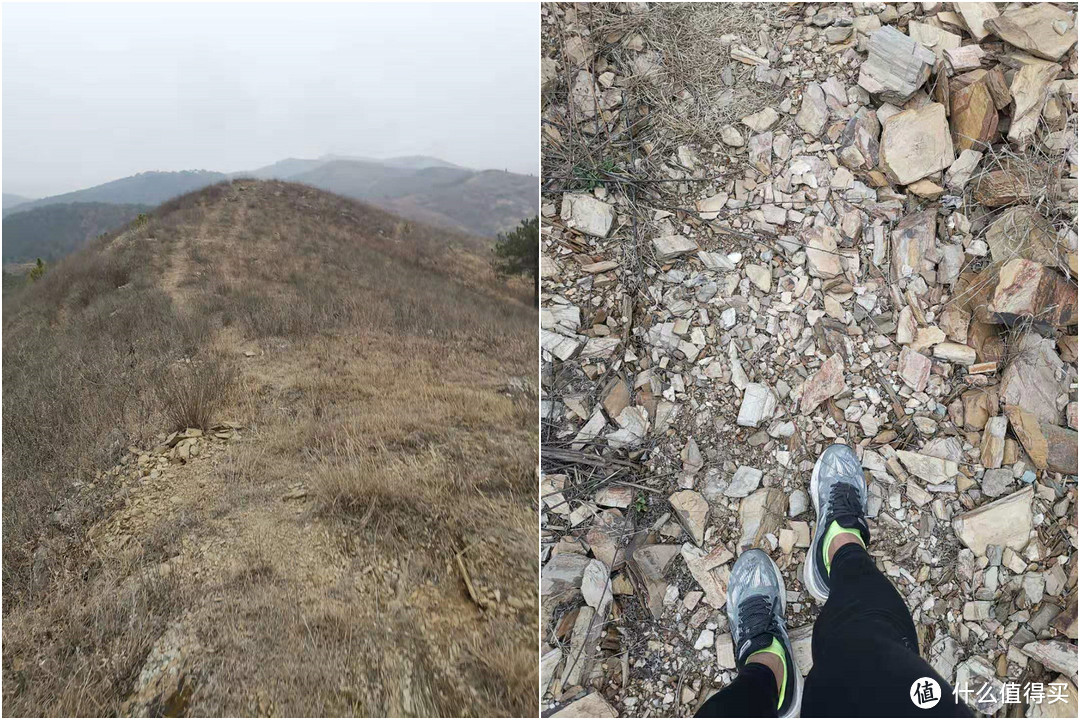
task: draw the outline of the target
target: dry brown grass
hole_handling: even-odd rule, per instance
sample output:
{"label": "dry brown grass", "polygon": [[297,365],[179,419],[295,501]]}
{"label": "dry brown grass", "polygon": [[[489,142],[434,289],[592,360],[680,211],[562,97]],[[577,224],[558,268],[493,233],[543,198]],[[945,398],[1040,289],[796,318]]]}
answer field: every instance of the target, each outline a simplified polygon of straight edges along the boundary
{"label": "dry brown grass", "polygon": [[158,390],[164,414],[171,430],[182,430],[188,428],[208,429],[233,390],[238,370],[235,364],[226,358],[214,355],[194,363],[184,363],[162,377]]}
{"label": "dry brown grass", "polygon": [[[506,390],[508,377],[533,376],[537,349],[530,288],[509,288],[475,269],[478,256],[453,236],[442,246],[433,231],[409,223],[417,240],[431,243],[418,259],[390,215],[296,185],[231,182],[167,203],[146,225],[109,238],[17,295],[4,317],[4,709],[7,714],[116,714],[122,712],[151,646],[181,618],[203,647],[185,712],[191,715],[531,715],[535,710],[535,396]],[[183,470],[161,490],[134,485],[123,500],[95,477],[131,445],[150,446],[168,429],[231,418],[244,424],[241,439],[216,459]],[[452,559],[455,551],[469,547],[475,580],[533,604],[509,614],[481,610],[469,600]],[[131,541],[99,534],[89,543],[86,528],[106,522],[135,499],[153,510],[123,525]],[[235,383],[217,365],[223,355],[240,364]],[[296,485],[310,493],[303,502],[281,500]],[[49,520],[58,504],[66,508],[62,525]],[[155,572],[166,560],[173,571],[164,579]]]}

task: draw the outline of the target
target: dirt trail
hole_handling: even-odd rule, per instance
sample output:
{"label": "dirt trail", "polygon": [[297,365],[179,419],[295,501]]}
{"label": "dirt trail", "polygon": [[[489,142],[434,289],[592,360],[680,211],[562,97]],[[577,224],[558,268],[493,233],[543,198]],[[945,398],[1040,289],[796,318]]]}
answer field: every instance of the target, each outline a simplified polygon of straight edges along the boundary
{"label": "dirt trail", "polygon": [[[135,449],[116,471],[118,509],[89,532],[95,553],[133,565],[130,579],[155,575],[176,585],[185,607],[156,642],[125,705],[126,713],[217,714],[372,713],[424,715],[468,708],[476,691],[459,687],[460,697],[445,698],[446,687],[475,650],[460,642],[486,628],[485,614],[468,598],[456,569],[437,560],[441,553],[419,537],[416,545],[387,552],[377,516],[362,533],[345,529],[319,514],[305,478],[314,462],[303,441],[297,442],[293,420],[312,401],[313,387],[332,387],[347,414],[349,399],[366,394],[357,378],[323,379],[325,358],[348,357],[358,366],[385,363],[385,356],[364,357],[381,344],[361,333],[322,339],[312,345],[280,339],[248,341],[236,327],[216,328],[212,345],[224,355],[237,358],[240,370],[236,403],[218,417],[240,428],[194,438],[184,462],[175,448]],[[182,309],[195,312],[200,262],[194,256],[216,243],[238,242],[244,234],[247,203],[239,194],[211,209],[194,234],[179,236],[161,283]],[[342,692],[303,698],[297,692],[313,675],[320,684],[342,685]],[[407,383],[409,378],[391,371],[378,379],[384,393],[389,383]],[[477,384],[495,387],[497,371]],[[280,658],[280,667],[266,667],[266,658]]]}

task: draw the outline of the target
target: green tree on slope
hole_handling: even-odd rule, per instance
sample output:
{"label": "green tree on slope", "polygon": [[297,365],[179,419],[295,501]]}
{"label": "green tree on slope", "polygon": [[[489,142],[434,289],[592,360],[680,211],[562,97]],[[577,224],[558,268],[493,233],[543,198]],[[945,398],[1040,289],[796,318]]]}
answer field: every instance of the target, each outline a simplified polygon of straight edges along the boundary
{"label": "green tree on slope", "polygon": [[539,301],[539,277],[538,270],[539,248],[539,217],[534,217],[523,221],[513,230],[505,234],[499,234],[497,242],[493,249],[494,257],[493,262],[496,272],[503,276],[518,275],[529,276],[532,280],[534,291],[534,304]]}

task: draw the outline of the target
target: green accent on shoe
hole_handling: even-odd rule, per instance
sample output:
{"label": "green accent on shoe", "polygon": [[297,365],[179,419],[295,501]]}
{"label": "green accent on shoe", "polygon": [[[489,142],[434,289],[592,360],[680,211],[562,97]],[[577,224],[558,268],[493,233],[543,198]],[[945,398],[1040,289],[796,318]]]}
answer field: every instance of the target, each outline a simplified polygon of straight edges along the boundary
{"label": "green accent on shoe", "polygon": [[783,670],[783,676],[780,689],[777,710],[782,707],[786,693],[787,679],[787,673],[786,656],[782,644],[774,637],[770,646],[750,654],[748,659],[758,654],[765,653],[771,653],[777,656],[781,659]]}
{"label": "green accent on shoe", "polygon": [[842,527],[834,520],[829,527],[823,539],[822,546],[822,554],[826,570],[828,573],[831,564],[828,554],[828,550],[833,540],[841,534],[846,533],[853,534],[859,543],[865,550],[865,544],[858,529],[851,529]]}

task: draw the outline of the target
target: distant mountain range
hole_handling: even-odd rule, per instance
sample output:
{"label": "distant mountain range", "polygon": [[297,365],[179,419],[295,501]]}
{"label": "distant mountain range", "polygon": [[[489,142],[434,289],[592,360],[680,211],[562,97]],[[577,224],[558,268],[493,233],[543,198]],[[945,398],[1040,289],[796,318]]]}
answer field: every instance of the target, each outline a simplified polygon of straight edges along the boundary
{"label": "distant mountain range", "polygon": [[5,213],[10,209],[12,209],[19,205],[23,204],[32,200],[31,198],[9,193],[3,193],[2,198],[2,206]]}
{"label": "distant mountain range", "polygon": [[[38,257],[55,258],[81,246],[88,228],[101,232],[111,228],[99,228],[108,217],[120,218],[118,226],[140,212],[177,196],[232,178],[249,177],[297,182],[376,205],[406,218],[489,238],[514,228],[520,221],[538,214],[537,178],[531,176],[495,170],[472,170],[429,156],[411,156],[383,159],[329,155],[314,159],[289,158],[261,168],[229,174],[203,170],[175,172],[145,172],[81,190],[33,200],[12,194],[3,194],[3,262],[16,262]],[[38,213],[14,223],[14,218],[45,207],[71,206],[61,212]],[[112,214],[100,208],[101,203],[126,207]]]}

